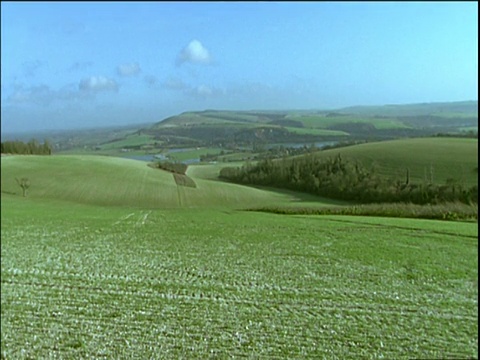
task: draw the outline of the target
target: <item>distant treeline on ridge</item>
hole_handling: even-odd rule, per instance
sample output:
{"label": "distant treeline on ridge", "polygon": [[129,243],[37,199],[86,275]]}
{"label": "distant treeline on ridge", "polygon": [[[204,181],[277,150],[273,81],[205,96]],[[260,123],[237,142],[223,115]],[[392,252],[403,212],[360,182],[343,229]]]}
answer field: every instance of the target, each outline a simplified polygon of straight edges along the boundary
{"label": "distant treeline on ridge", "polygon": [[436,204],[448,202],[460,202],[468,204],[478,202],[478,185],[468,188],[452,180],[443,185],[433,184],[431,180],[423,183],[410,183],[408,168],[404,178],[392,180],[380,176],[372,169],[368,169],[355,162],[343,159],[340,154],[336,157],[323,160],[312,154],[298,158],[277,160],[266,159],[259,162],[255,165],[247,164],[241,167],[227,167],[220,170],[220,178],[238,183],[270,186],[305,192],[325,197],[363,203],[381,203],[408,202],[418,204]]}
{"label": "distant treeline on ridge", "polygon": [[37,140],[33,139],[26,143],[18,140],[1,142],[1,154],[10,154],[33,155],[51,155],[52,151],[52,147],[50,143],[46,139],[41,145]]}

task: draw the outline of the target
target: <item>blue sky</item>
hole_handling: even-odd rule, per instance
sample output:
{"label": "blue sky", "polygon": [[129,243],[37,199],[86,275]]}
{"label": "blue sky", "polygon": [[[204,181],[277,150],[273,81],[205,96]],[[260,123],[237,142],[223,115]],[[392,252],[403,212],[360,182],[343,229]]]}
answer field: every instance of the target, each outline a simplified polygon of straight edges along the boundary
{"label": "blue sky", "polygon": [[155,122],[184,111],[211,109],[249,110],[254,109],[330,109],[348,106],[472,100],[478,100],[478,2],[142,2],[9,2],[1,1],[1,130],[7,132],[30,130],[66,129]]}

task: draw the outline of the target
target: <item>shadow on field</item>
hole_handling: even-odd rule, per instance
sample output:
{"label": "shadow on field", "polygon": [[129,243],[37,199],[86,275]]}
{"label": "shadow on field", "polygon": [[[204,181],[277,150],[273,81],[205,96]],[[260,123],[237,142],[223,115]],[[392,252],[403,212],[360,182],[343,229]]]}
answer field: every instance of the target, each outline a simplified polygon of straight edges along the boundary
{"label": "shadow on field", "polygon": [[183,174],[174,173],[172,174],[177,185],[189,187],[196,188],[196,184],[193,179]]}
{"label": "shadow on field", "polygon": [[343,206],[352,205],[355,203],[339,200],[331,199],[300,192],[283,189],[273,187],[259,186],[245,185],[261,190],[273,192],[280,194],[286,195],[292,197],[291,203],[315,202],[324,204],[325,205],[332,205]]}
{"label": "shadow on field", "polygon": [[[422,237],[422,233],[425,233],[425,229],[412,227],[401,226],[397,225],[377,224],[366,222],[341,219],[333,219],[329,218],[328,221],[344,223],[349,223],[357,225],[363,225],[372,227],[389,228],[393,228],[405,230],[415,231],[419,232],[414,236]],[[428,230],[427,234],[423,234],[423,236],[428,236],[428,234],[433,233],[443,235],[473,239],[477,239],[477,236],[471,235],[467,235],[436,230]]]}

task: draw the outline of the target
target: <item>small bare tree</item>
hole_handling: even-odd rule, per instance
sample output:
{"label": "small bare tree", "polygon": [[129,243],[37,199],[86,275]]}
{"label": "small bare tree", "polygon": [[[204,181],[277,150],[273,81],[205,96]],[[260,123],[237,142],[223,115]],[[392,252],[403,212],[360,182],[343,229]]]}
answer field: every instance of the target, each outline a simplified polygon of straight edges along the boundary
{"label": "small bare tree", "polygon": [[28,178],[22,178],[20,179],[16,178],[16,180],[19,185],[22,189],[23,193],[23,196],[26,197],[27,195],[28,188],[30,187],[30,182]]}

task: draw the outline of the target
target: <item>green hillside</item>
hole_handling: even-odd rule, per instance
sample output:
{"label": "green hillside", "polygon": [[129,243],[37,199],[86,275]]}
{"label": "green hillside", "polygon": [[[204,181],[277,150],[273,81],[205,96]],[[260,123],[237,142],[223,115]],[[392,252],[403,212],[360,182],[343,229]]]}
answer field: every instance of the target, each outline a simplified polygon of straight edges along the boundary
{"label": "green hillside", "polygon": [[443,184],[449,179],[453,179],[461,184],[472,186],[478,183],[478,139],[452,138],[415,138],[413,139],[401,139],[388,141],[367,143],[340,148],[321,151],[316,154],[321,158],[332,157],[339,154],[347,158],[358,160],[368,166],[374,166],[380,174],[394,178],[399,177],[403,179],[407,168],[409,169],[411,181],[421,182],[432,177],[434,183]]}
{"label": "green hillside", "polygon": [[[246,208],[255,205],[275,204],[281,202],[299,201],[299,197],[264,190],[192,177],[196,187],[192,187],[177,185],[171,173],[150,167],[144,162],[111,157],[88,155],[58,155],[54,156],[10,156],[2,157],[1,168],[1,185],[2,193],[21,196],[22,191],[14,179],[26,177],[31,181],[28,197],[34,199],[54,199],[95,205],[126,206],[148,208],[212,207]],[[320,200],[311,196],[309,199]]]}
{"label": "green hillside", "polygon": [[[242,110],[216,110],[190,111],[171,116],[154,123],[118,128],[94,129],[87,131],[73,131],[54,133],[47,137],[44,133],[34,134],[19,134],[19,138],[29,141],[32,137],[47,138],[54,146],[55,153],[72,154],[95,154],[120,156],[124,157],[144,155],[168,154],[170,150],[190,148],[219,148],[237,153],[247,149],[257,152],[263,147],[284,145],[289,146],[310,145],[314,143],[324,143],[367,140],[371,141],[413,137],[422,137],[440,134],[453,134],[474,138],[478,130],[478,101],[461,101],[438,103],[386,105],[380,106],[356,106],[338,109],[316,110]],[[2,133],[2,138],[16,139],[12,133],[5,137]]]}
{"label": "green hillside", "polygon": [[478,117],[478,100],[473,101],[443,102],[424,103],[404,104],[391,104],[380,106],[353,106],[335,110],[340,113],[349,114],[355,113],[358,114],[374,116],[420,116],[436,114],[436,115],[451,116],[474,116]]}

